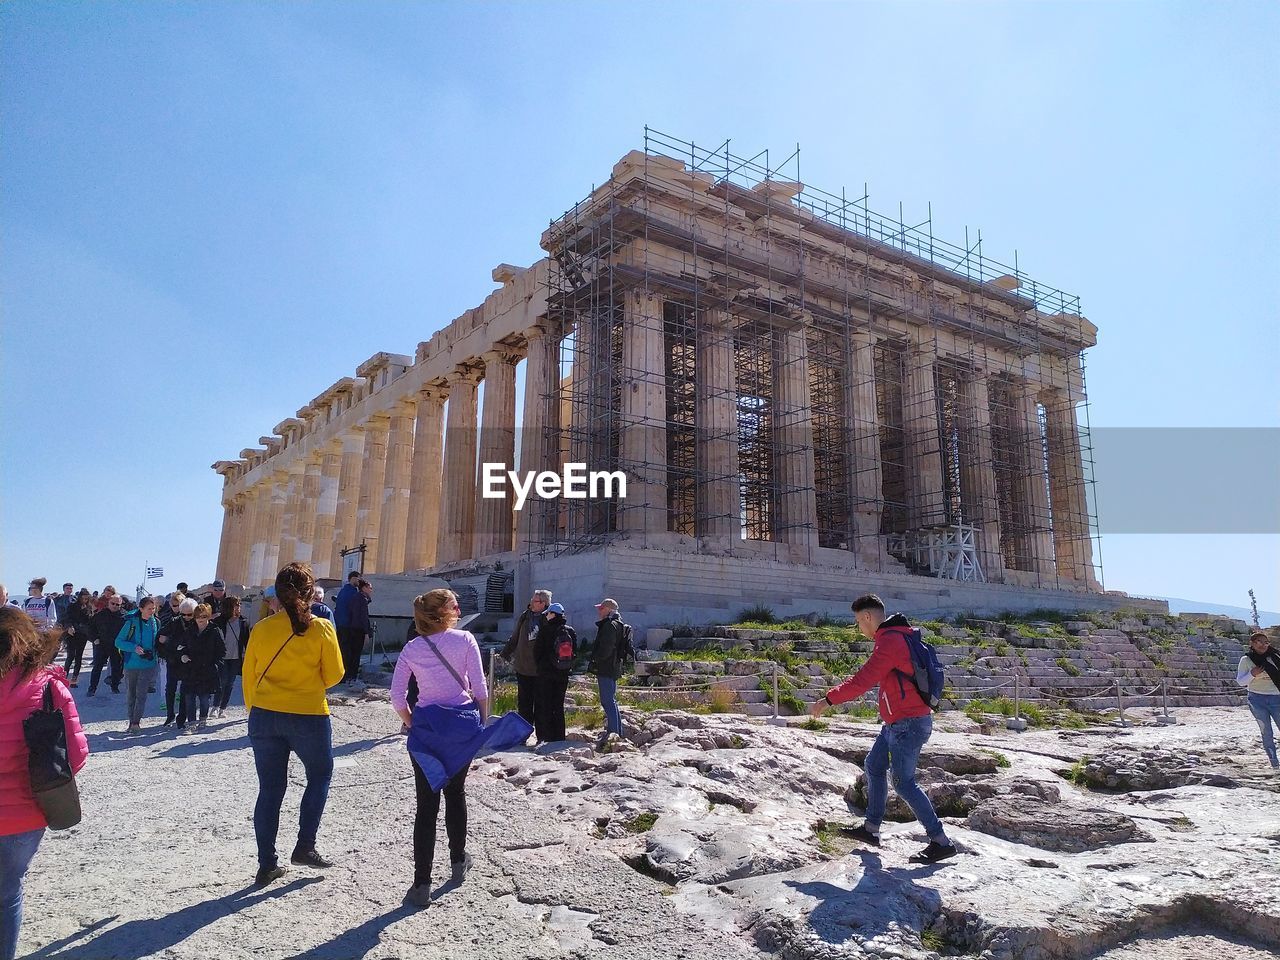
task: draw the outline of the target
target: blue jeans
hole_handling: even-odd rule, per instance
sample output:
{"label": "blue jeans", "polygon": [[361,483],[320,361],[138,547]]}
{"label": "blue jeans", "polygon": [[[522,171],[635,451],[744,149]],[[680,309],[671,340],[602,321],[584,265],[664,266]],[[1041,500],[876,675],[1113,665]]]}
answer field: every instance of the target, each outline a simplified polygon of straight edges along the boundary
{"label": "blue jeans", "polygon": [[866,821],[878,827],[883,820],[888,797],[888,774],[891,770],[896,791],[912,810],[931,840],[944,836],[943,827],[929,799],[915,782],[916,768],[921,749],[932,734],[932,715],[905,719],[884,725],[865,760],[867,802]]}
{"label": "blue jeans", "polygon": [[24,878],[45,832],[45,827],[25,832],[0,836],[0,960],[15,960],[22,917]]}
{"label": "blue jeans", "polygon": [[610,677],[599,675],[597,677],[600,702],[606,716],[606,732],[622,735],[621,719],[616,697],[617,679]]}
{"label": "blue jeans", "polygon": [[1261,732],[1263,747],[1273,768],[1280,768],[1280,760],[1277,755],[1277,748],[1271,727],[1273,722],[1280,730],[1280,695],[1261,694],[1250,691],[1247,695],[1248,706],[1259,726]]}
{"label": "blue jeans", "polygon": [[281,807],[287,789],[290,752],[295,753],[302,762],[306,777],[306,785],[300,804],[300,819],[296,848],[304,851],[313,849],[327,798],[333,769],[331,721],[329,715],[302,715],[265,710],[255,706],[249,713],[248,731],[259,782],[259,791],[254,811],[254,825],[260,868],[269,869],[278,864],[275,847]]}

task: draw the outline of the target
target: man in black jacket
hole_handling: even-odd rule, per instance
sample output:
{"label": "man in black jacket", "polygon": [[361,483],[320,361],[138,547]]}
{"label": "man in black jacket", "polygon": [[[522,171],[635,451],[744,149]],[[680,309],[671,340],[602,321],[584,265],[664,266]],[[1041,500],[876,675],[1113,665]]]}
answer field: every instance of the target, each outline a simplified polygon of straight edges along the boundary
{"label": "man in black jacket", "polygon": [[93,646],[93,661],[88,696],[95,696],[104,665],[110,664],[108,683],[113,693],[118,693],[122,675],[122,656],[116,645],[116,639],[123,626],[122,599],[117,593],[108,599],[103,609],[94,613],[90,620],[91,639]]}
{"label": "man in black jacket", "polygon": [[517,711],[525,720],[534,725],[536,738],[540,742],[546,739],[543,735],[546,731],[539,729],[539,671],[534,648],[534,640],[552,596],[549,590],[535,590],[529,603],[516,622],[514,631],[502,650],[501,655],[515,670],[517,677]]}
{"label": "man in black jacket", "polygon": [[604,749],[611,735],[622,736],[621,720],[616,698],[617,683],[623,672],[632,647],[632,628],[621,620],[617,601],[608,597],[595,606],[601,618],[597,623],[597,635],[587,670],[597,676],[600,702],[605,714],[606,728],[597,744],[597,749]]}

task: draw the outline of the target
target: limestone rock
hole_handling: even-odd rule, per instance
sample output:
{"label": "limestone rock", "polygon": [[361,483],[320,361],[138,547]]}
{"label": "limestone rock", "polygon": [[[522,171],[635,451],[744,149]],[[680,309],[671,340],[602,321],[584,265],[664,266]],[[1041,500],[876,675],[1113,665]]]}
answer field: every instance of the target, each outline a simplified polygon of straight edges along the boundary
{"label": "limestone rock", "polygon": [[1079,852],[1096,849],[1120,843],[1151,840],[1130,817],[1117,812],[1050,802],[1032,796],[1004,796],[991,798],[978,805],[968,817],[967,825],[973,829],[1014,842],[1054,851]]}

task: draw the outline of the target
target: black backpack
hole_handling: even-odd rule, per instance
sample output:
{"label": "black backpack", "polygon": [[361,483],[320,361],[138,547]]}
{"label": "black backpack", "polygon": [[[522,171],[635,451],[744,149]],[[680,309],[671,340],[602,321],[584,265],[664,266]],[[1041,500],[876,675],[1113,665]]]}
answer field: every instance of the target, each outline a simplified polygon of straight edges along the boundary
{"label": "black backpack", "polygon": [[633,640],[633,631],[630,625],[619,621],[620,634],[616,649],[616,659],[621,667],[635,662],[635,652]]}

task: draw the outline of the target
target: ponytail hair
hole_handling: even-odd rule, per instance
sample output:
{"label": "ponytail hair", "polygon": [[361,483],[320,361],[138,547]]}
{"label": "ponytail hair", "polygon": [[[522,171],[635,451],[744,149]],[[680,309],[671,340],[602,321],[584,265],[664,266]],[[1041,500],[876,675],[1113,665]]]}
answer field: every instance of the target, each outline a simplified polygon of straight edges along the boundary
{"label": "ponytail hair", "polygon": [[287,613],[294,633],[300,635],[307,631],[312,621],[313,616],[310,609],[314,592],[315,582],[311,567],[307,563],[291,562],[280,570],[275,581],[276,599],[282,609]]}
{"label": "ponytail hair", "polygon": [[415,628],[420,636],[430,636],[453,627],[459,620],[458,611],[451,606],[457,597],[450,589],[438,588],[416,597],[414,601],[414,614]]}

